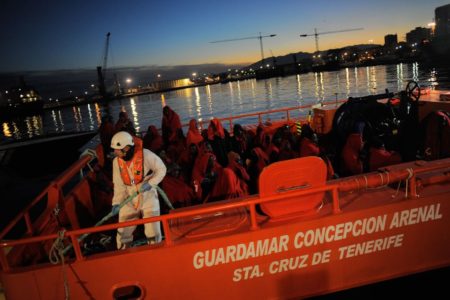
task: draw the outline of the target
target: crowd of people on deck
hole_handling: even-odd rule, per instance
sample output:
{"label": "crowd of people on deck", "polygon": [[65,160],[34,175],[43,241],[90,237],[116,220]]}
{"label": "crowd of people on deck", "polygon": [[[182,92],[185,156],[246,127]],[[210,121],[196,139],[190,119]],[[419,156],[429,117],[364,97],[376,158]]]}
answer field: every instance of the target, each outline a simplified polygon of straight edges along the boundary
{"label": "crowd of people on deck", "polygon": [[[330,157],[324,147],[319,144],[317,135],[308,123],[295,126],[284,125],[269,132],[263,124],[259,124],[255,131],[246,129],[239,124],[234,124],[231,134],[226,130],[217,118],[213,118],[205,129],[201,130],[195,119],[190,120],[186,134],[183,130],[179,115],[167,105],[163,109],[161,132],[153,125],[148,126],[147,131],[140,136],[144,147],[159,156],[167,168],[167,172],[160,185],[174,206],[179,207],[245,196],[258,193],[258,178],[264,167],[274,162],[308,156],[320,156],[325,162],[328,169],[328,180],[337,177],[337,173],[342,176],[352,175],[375,170],[386,165],[402,162],[399,153],[386,150],[381,140],[374,137],[364,137],[364,124],[356,123],[354,130],[348,137],[338,157]],[[104,152],[109,154],[112,136],[119,131],[126,131],[136,138],[138,134],[126,112],[122,111],[116,124],[110,117],[104,117],[99,130]],[[334,163],[339,159],[339,164]],[[338,172],[333,171],[337,168]]]}

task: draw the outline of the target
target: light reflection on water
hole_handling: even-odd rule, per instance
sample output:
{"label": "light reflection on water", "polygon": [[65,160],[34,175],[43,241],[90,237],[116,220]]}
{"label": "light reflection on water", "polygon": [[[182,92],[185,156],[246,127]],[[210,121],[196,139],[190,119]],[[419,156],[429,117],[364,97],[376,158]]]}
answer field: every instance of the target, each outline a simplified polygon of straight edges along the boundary
{"label": "light reflection on water", "polygon": [[[115,122],[122,108],[127,111],[138,131],[145,131],[150,124],[160,128],[162,116],[162,107],[167,104],[173,108],[180,116],[182,123],[186,124],[192,118],[200,120],[208,120],[214,117],[224,117],[284,107],[290,107],[319,102],[382,93],[387,89],[392,92],[403,90],[409,80],[416,80],[423,86],[432,86],[436,88],[450,88],[449,69],[439,71],[422,69],[418,63],[352,68],[347,68],[331,72],[310,73],[262,80],[249,80],[177,90],[169,92],[144,95],[110,101],[107,108]],[[0,133],[0,140],[7,139],[19,140],[52,133],[91,130],[96,130],[101,122],[101,118],[106,109],[98,104],[87,104],[78,106],[49,110],[45,111],[43,115],[18,118],[2,121],[2,129]],[[257,121],[250,118],[241,121],[242,125]],[[307,111],[299,110],[298,114],[307,115]]]}

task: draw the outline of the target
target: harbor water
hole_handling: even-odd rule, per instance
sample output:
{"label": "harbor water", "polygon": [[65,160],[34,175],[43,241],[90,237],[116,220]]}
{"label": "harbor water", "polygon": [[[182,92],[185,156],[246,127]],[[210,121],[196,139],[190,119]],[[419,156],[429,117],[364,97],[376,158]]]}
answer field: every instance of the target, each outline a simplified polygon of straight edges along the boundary
{"label": "harbor water", "polygon": [[[102,116],[109,112],[115,122],[121,110],[126,110],[138,131],[145,131],[150,124],[159,128],[161,124],[163,106],[168,105],[180,115],[182,123],[186,124],[192,118],[206,121],[213,117],[224,117],[285,107],[290,107],[367,95],[384,93],[387,88],[391,92],[403,91],[410,80],[418,81],[422,87],[431,87],[439,89],[450,89],[450,70],[432,68],[415,63],[352,68],[347,68],[336,71],[303,74],[259,80],[253,79],[189,88],[161,93],[156,93],[113,100],[106,104],[93,103],[48,110],[41,114],[2,120],[2,129],[0,133],[0,140],[21,140],[48,134],[96,130],[100,125]],[[253,122],[256,120],[242,120],[242,124]],[[298,111],[300,115],[306,115],[309,111]]]}

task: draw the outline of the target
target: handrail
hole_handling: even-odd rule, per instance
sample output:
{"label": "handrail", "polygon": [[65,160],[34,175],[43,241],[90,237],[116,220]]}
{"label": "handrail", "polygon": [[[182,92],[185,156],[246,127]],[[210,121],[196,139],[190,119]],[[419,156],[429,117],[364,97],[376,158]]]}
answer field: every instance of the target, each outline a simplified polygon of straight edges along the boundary
{"label": "handrail", "polygon": [[[256,220],[256,211],[255,206],[258,204],[285,199],[286,196],[293,197],[298,197],[328,191],[332,192],[333,213],[340,213],[338,194],[337,192],[338,184],[331,184],[309,189],[285,192],[263,197],[251,197],[246,199],[234,201],[207,207],[199,207],[198,209],[179,212],[158,216],[113,224],[102,225],[97,227],[73,230],[64,232],[64,237],[70,237],[75,252],[75,257],[76,261],[83,260],[84,258],[79,244],[78,237],[85,234],[89,234],[111,230],[115,230],[119,228],[154,222],[161,221],[165,231],[165,245],[172,245],[173,241],[170,234],[169,221],[176,219],[221,211],[245,207],[249,209],[250,213],[250,230],[256,230],[259,228]],[[43,236],[32,237],[11,241],[4,241],[0,243],[0,248],[11,247],[27,244],[47,241],[56,239],[58,236],[57,232]],[[3,270],[7,271],[11,269],[7,261],[4,251],[0,251],[0,260]]]}
{"label": "handrail", "polygon": [[[236,116],[232,116],[220,118],[217,119],[222,122],[228,120],[231,132],[233,128],[233,120],[245,118],[250,117],[258,117],[258,122],[262,124],[262,116],[274,113],[286,112],[286,120],[290,122],[290,111],[294,110],[310,108],[319,103],[312,103],[310,104],[293,107],[276,109],[272,110],[241,114]],[[320,103],[323,107],[325,105],[336,105],[339,103],[343,103],[347,101],[347,99],[338,100],[321,102]],[[203,124],[208,124],[211,120],[203,120],[198,122],[201,128],[203,128]],[[181,125],[184,127],[188,127],[189,123]]]}

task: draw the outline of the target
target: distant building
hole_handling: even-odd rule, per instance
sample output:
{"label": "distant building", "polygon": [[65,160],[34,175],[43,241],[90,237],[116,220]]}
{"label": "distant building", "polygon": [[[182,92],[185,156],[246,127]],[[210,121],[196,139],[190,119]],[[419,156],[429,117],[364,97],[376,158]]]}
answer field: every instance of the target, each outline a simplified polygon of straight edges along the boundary
{"label": "distant building", "polygon": [[385,41],[385,42],[384,46],[387,47],[392,48],[396,46],[398,42],[397,34],[389,34],[384,37]]}
{"label": "distant building", "polygon": [[410,31],[411,32],[406,33],[406,41],[411,47],[415,44],[419,44],[425,40],[429,40],[431,36],[431,30],[430,28],[416,27],[415,29]]}
{"label": "distant building", "polygon": [[188,78],[184,78],[182,79],[168,80],[153,82],[151,87],[156,90],[159,91],[175,89],[187,87],[192,86],[194,83]]}
{"label": "distant building", "polygon": [[450,4],[449,4],[435,8],[435,21],[436,25],[435,30],[435,36],[439,36],[446,35],[450,34]]}

